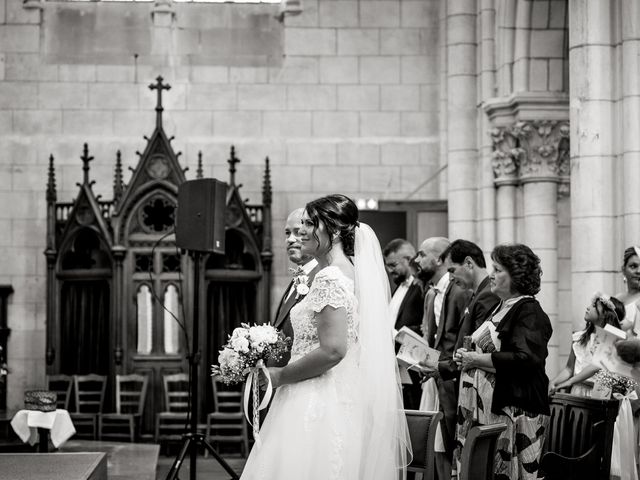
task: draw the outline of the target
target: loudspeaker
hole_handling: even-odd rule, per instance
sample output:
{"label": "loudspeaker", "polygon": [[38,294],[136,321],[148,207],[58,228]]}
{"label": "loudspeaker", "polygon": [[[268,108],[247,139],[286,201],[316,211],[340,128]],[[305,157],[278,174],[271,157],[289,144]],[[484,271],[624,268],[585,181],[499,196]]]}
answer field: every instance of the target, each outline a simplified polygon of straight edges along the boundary
{"label": "loudspeaker", "polygon": [[225,217],[227,184],[216,179],[206,178],[187,181],[180,185],[178,191],[178,202],[176,220],[176,243],[178,247],[187,250],[225,254]]}

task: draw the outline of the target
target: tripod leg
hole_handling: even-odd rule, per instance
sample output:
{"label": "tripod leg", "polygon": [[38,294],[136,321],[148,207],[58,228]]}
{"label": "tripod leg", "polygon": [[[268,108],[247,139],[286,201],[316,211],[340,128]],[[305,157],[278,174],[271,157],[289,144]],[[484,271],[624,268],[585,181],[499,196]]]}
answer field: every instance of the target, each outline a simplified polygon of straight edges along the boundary
{"label": "tripod leg", "polygon": [[178,473],[187,454],[191,445],[193,438],[189,436],[185,436],[183,444],[180,451],[166,477],[165,480],[176,480]]}
{"label": "tripod leg", "polygon": [[231,476],[231,480],[239,480],[238,475],[234,471],[227,463],[218,453],[202,436],[199,440],[199,443],[203,445],[213,456],[217,461]]}

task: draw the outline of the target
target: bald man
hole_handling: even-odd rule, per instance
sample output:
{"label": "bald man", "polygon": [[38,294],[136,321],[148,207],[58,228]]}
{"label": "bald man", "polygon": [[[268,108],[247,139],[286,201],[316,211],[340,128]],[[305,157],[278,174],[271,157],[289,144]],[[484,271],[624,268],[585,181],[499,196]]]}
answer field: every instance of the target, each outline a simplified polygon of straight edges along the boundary
{"label": "bald man", "polygon": [[[424,334],[430,346],[440,352],[440,361],[445,361],[452,358],[460,329],[470,297],[470,293],[452,281],[448,270],[449,266],[443,257],[450,243],[448,239],[441,237],[431,237],[422,242],[416,256],[415,262],[418,268],[418,275],[425,283],[432,285],[425,295],[423,325]],[[438,480],[447,480],[451,478],[452,459],[455,440],[455,433],[458,383],[457,378],[447,380],[440,378],[437,371],[433,373],[436,379],[440,409],[445,415],[440,425],[445,452],[435,451],[435,463]]]}
{"label": "bald man", "polygon": [[[288,259],[308,277],[307,285],[310,286],[318,270],[318,263],[313,257],[303,254],[301,250],[301,243],[299,233],[299,229],[304,208],[298,208],[290,213],[287,218],[284,230]],[[305,297],[297,293],[294,286],[294,279],[292,279],[284,293],[279,304],[274,321],[272,323],[273,326],[283,331],[285,335],[293,340],[294,334],[290,319],[290,309]],[[290,353],[286,353],[279,362],[269,362],[269,366],[283,366],[287,364],[290,358]]]}

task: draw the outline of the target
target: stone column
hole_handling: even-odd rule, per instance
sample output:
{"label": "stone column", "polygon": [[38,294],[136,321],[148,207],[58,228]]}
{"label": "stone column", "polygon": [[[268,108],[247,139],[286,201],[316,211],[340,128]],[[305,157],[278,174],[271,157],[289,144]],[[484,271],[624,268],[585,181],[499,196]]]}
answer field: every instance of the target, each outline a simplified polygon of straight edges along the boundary
{"label": "stone column", "polygon": [[476,242],[477,196],[476,182],[478,157],[477,144],[476,44],[476,0],[447,0],[447,56],[448,60],[447,83],[447,130],[449,229],[449,237],[454,238],[464,238]]}
{"label": "stone column", "polygon": [[[519,139],[521,156],[519,164],[520,170],[520,181],[524,187],[523,199],[524,233],[522,242],[528,245],[540,258],[543,272],[541,290],[537,297],[548,316],[556,333],[558,325],[558,203],[558,183],[569,175],[569,126],[567,122],[557,121],[529,121],[516,123],[513,133]],[[549,357],[547,361],[547,370],[553,374],[558,371],[558,337],[555,332],[549,344]]]}
{"label": "stone column", "polygon": [[494,182],[497,190],[496,197],[496,244],[516,242],[516,187],[518,183],[518,161],[520,154],[517,144],[517,138],[513,135],[511,127],[494,127],[490,133],[493,145],[493,151],[492,166],[495,178]]}
{"label": "stone column", "polygon": [[614,52],[612,32],[614,10],[610,2],[602,0],[569,0],[570,23],[569,40],[571,153],[572,283],[572,312],[582,312],[595,290],[611,291],[616,277],[619,273],[621,252],[614,248],[616,225],[614,202],[616,187],[614,180],[614,165],[616,161],[613,148],[618,130],[612,121],[615,108],[613,64]]}
{"label": "stone column", "polygon": [[[478,176],[479,184],[478,240],[487,257],[491,250],[496,245],[496,189],[494,183],[494,176],[492,168],[493,156],[493,145],[491,136],[486,134],[490,129],[490,119],[485,115],[480,115],[479,121],[478,144],[480,149],[479,172]],[[494,0],[479,0],[479,50],[480,62],[479,81],[480,103],[494,97],[496,84],[495,43],[495,18],[496,14]]]}
{"label": "stone column", "polygon": [[[623,188],[622,205],[623,248],[640,243],[640,189],[637,182],[640,177],[640,136],[638,132],[640,128],[640,81],[640,31],[640,3],[636,0],[622,0],[621,4],[622,40],[622,59],[618,70],[622,72],[622,141],[623,175],[622,184]],[[622,254],[618,251],[619,262]]]}

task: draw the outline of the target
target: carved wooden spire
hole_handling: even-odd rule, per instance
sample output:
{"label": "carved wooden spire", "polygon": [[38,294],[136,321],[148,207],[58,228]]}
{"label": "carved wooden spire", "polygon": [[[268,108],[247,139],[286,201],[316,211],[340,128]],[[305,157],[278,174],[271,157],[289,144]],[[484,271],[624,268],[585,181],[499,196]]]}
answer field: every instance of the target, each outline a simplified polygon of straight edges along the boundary
{"label": "carved wooden spire", "polygon": [[90,185],[89,176],[89,169],[90,171],[89,162],[95,158],[89,155],[88,144],[84,142],[83,154],[81,157],[83,164],[83,184]]}
{"label": "carved wooden spire", "polygon": [[263,191],[262,189],[263,205],[266,207],[272,205],[272,192],[270,170],[270,161],[268,157],[266,157],[265,162],[265,168],[263,180]]}
{"label": "carved wooden spire", "polygon": [[122,166],[121,155],[121,151],[118,149],[116,157],[116,163],[114,177],[113,193],[114,201],[117,203],[120,199],[124,191],[123,175]]}
{"label": "carved wooden spire", "polygon": [[236,163],[240,163],[240,159],[238,159],[235,155],[235,147],[231,145],[230,157],[227,162],[229,163],[230,182],[229,183],[231,187],[236,187],[235,183]]}
{"label": "carved wooden spire", "polygon": [[157,76],[155,84],[150,84],[149,89],[153,90],[157,90],[157,104],[155,109],[156,111],[156,128],[162,128],[162,113],[164,109],[162,105],[162,90],[170,90],[171,86],[168,84],[163,84],[163,76]]}
{"label": "carved wooden spire", "polygon": [[46,199],[48,203],[55,203],[57,199],[56,185],[55,178],[54,156],[51,154],[49,159],[48,178],[46,194]]}
{"label": "carved wooden spire", "polygon": [[196,178],[200,179],[203,178],[203,168],[202,155],[202,151],[198,151],[198,160],[196,174]]}

